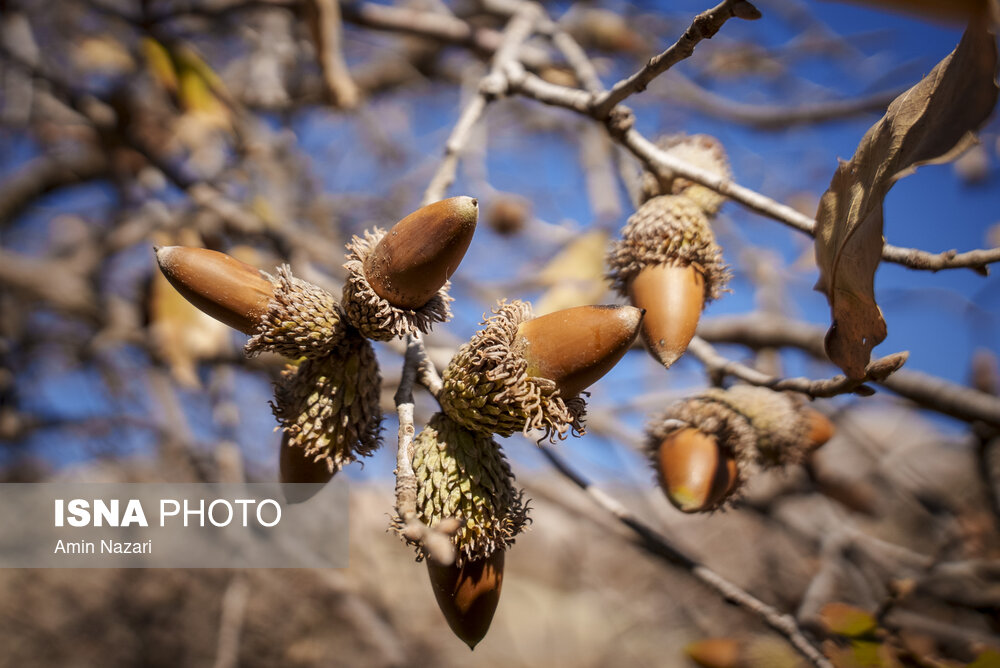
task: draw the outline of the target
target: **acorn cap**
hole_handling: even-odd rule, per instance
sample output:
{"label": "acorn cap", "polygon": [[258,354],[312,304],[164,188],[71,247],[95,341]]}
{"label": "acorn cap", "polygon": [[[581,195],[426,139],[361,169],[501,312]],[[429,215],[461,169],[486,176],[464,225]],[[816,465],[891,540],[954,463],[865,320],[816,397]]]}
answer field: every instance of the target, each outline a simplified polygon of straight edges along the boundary
{"label": "acorn cap", "polygon": [[251,266],[223,253],[206,249],[180,246],[154,247],[157,262],[163,274],[174,288],[192,304],[207,314],[229,326],[251,335],[266,311],[273,292],[272,285],[266,274]]}
{"label": "acorn cap", "polygon": [[265,312],[259,320],[253,336],[245,345],[244,353],[251,357],[269,351],[294,359],[302,357],[316,358],[325,357],[340,344],[348,331],[336,299],[330,293],[315,285],[294,277],[288,265],[282,265],[272,279],[273,293]]}
{"label": "acorn cap", "polygon": [[585,401],[580,397],[562,397],[553,380],[528,374],[528,361],[522,353],[524,347],[517,334],[519,326],[532,318],[530,304],[517,300],[508,303],[501,301],[493,311],[495,315],[483,321],[484,328],[462,345],[442,374],[443,387],[438,399],[442,408],[449,417],[465,428],[480,433],[508,436],[517,431],[528,433],[534,429],[542,430],[546,439],[565,438],[567,430],[576,434],[583,433],[582,418],[585,412]]}
{"label": "acorn cap", "polygon": [[379,402],[381,380],[375,355],[370,342],[350,330],[327,357],[305,359],[300,365],[287,367],[275,388],[275,400],[271,405],[290,446],[302,448],[306,458],[325,462],[332,474],[359,457],[371,455],[380,446],[381,412]]}
{"label": "acorn cap", "polygon": [[644,267],[628,285],[629,300],[636,306],[645,309],[641,332],[646,347],[667,369],[683,355],[695,333],[704,304],[705,289],[704,276],[694,265],[680,266],[662,264]]}
{"label": "acorn cap", "polygon": [[[729,162],[722,144],[714,137],[702,134],[690,135],[678,134],[662,137],[656,141],[657,146],[668,154],[727,179],[731,177]],[[643,179],[641,197],[645,200],[661,195],[680,195],[697,204],[706,215],[713,216],[718,212],[726,198],[715,191],[678,176],[669,175],[659,176],[646,172]]]}
{"label": "acorn cap", "polygon": [[614,289],[624,296],[628,295],[629,285],[646,267],[661,265],[684,267],[692,266],[701,273],[704,279],[704,301],[708,302],[719,297],[730,277],[704,212],[688,198],[675,195],[665,195],[649,199],[630,217],[622,231],[622,239],[613,243],[606,258],[608,269],[607,275]]}
{"label": "acorn cap", "polygon": [[[416,309],[396,306],[376,292],[365,275],[365,266],[369,258],[386,235],[385,231],[377,227],[370,231],[365,231],[362,237],[354,236],[346,246],[348,250],[348,260],[343,266],[348,272],[342,295],[342,308],[348,322],[360,331],[364,336],[373,340],[386,341],[418,332],[429,332],[434,322],[446,322],[452,317],[449,302],[453,301],[447,292],[450,284],[446,279],[428,300]],[[457,264],[456,260],[453,266],[442,263],[441,268],[447,266],[449,275]]]}
{"label": "acorn cap", "polygon": [[397,307],[407,309],[419,309],[437,294],[458,267],[472,240],[478,217],[478,201],[471,197],[459,196],[429,204],[408,215],[390,229],[364,261],[364,274],[375,293]]}
{"label": "acorn cap", "polygon": [[703,398],[729,407],[745,417],[756,434],[757,461],[764,466],[777,466],[800,462],[812,445],[809,439],[809,424],[802,401],[794,394],[773,391],[767,388],[738,384],[724,390],[713,387],[702,394]]}
{"label": "acorn cap", "polygon": [[[522,492],[514,487],[514,477],[500,447],[489,435],[473,433],[461,427],[442,413],[436,413],[415,439],[412,464],[417,483],[417,518],[430,527],[457,520],[461,523],[452,535],[452,541],[456,548],[456,563],[484,558],[511,545],[522,530],[527,519],[527,511]],[[397,517],[393,527],[403,536],[403,524]],[[418,546],[418,558],[423,555]]]}
{"label": "acorn cap", "polygon": [[453,632],[473,650],[487,633],[498,605],[502,586],[505,556],[504,550],[497,550],[491,556],[467,562],[460,566],[455,564],[443,566],[431,560],[426,561],[431,584],[438,605]]}
{"label": "acorn cap", "polygon": [[660,444],[655,457],[656,468],[660,484],[670,502],[680,510],[687,513],[702,512],[715,509],[736,489],[739,476],[735,458],[720,446],[715,436],[708,435],[695,428],[688,427],[676,431],[666,437]]}
{"label": "acorn cap", "polygon": [[602,377],[624,356],[637,335],[644,311],[630,306],[616,305],[591,305],[565,309],[520,323],[517,331],[518,343],[527,362],[527,375],[552,380],[563,397],[574,397]]}
{"label": "acorn cap", "polygon": [[334,473],[327,458],[322,456],[306,456],[304,448],[294,445],[291,441],[290,435],[287,431],[282,437],[279,460],[281,489],[287,502],[291,504],[304,502],[320,491],[321,487],[331,479]]}

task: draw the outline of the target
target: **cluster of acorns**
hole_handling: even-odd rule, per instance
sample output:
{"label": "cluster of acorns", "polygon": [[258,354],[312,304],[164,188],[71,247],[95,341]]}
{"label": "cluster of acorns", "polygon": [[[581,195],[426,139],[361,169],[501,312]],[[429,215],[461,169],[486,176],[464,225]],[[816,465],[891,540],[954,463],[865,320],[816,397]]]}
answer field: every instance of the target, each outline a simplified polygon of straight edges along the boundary
{"label": "cluster of acorns", "polygon": [[[763,388],[737,385],[727,389],[709,389],[701,395],[678,402],[650,422],[646,429],[648,454],[667,498],[684,513],[716,510],[736,496],[742,484],[756,468],[781,466],[798,461],[832,436],[833,426],[825,416],[805,405],[801,398]],[[607,255],[608,278],[616,290],[645,312],[641,336],[654,358],[667,368],[683,355],[695,333],[704,304],[720,296],[730,276],[710,224],[725,199],[711,189],[677,176],[645,174],[641,185],[642,202]],[[731,174],[724,149],[716,139],[705,135],[664,137],[658,144],[667,153],[725,178]]]}
{"label": "cluster of acorns", "polygon": [[[529,303],[501,301],[470,341],[461,346],[441,376],[440,410],[414,439],[412,466],[417,481],[416,514],[420,521],[449,535],[456,551],[455,563],[438,563],[407,533],[403,518],[394,518],[394,528],[426,561],[436,599],[453,631],[472,648],[486,635],[500,596],[505,552],[528,521],[526,505],[495,435],[536,432],[551,440],[582,432],[585,403],[580,394],[620,360],[640,333],[655,358],[667,368],[681,356],[693,336],[704,304],[720,295],[729,276],[708,222],[724,201],[712,190],[679,178],[644,177],[645,201],[629,221],[608,255],[609,280],[633,305],[581,306],[534,318]],[[377,228],[348,243],[347,276],[340,300],[321,288],[293,276],[285,265],[272,276],[221,253],[197,248],[171,247],[155,249],[161,270],[179,292],[203,311],[251,336],[245,350],[249,356],[268,350],[291,359],[275,389],[273,408],[283,433],[280,466],[282,483],[324,483],[348,463],[374,452],[381,444],[380,375],[371,340],[385,341],[423,331],[450,318],[449,280],[470,245],[479,214],[476,199],[456,197],[420,208],[386,232]],[[669,501],[685,512],[713,510],[724,504],[754,469],[797,461],[833,433],[828,421],[797,398],[765,389],[737,386],[727,390],[713,389],[671,407],[647,428],[650,456]],[[724,152],[714,139],[698,136],[669,141],[664,148],[723,176],[729,172]]]}
{"label": "cluster of acorns", "polygon": [[[293,276],[286,265],[271,276],[222,253],[198,248],[168,247],[154,249],[162,272],[181,294],[204,312],[251,336],[244,351],[250,356],[268,350],[291,359],[276,387],[273,409],[283,432],[280,465],[282,483],[324,483],[349,462],[373,453],[380,445],[380,376],[371,340],[384,341],[431,329],[432,324],[450,319],[448,281],[469,247],[479,214],[476,199],[457,197],[422,207],[386,232],[376,229],[348,243],[347,276],[340,301],[324,289]],[[501,449],[492,436],[537,430],[547,439],[564,438],[567,432],[581,433],[585,404],[579,394],[618,363],[638,335],[643,311],[631,306],[582,306],[534,318],[529,303],[501,301],[476,335],[460,349],[442,375],[443,387],[438,396],[441,409],[415,438],[412,465],[417,481],[417,520],[449,533],[457,555],[453,564],[426,559],[434,594],[452,630],[472,647],[486,634],[499,600],[505,551],[526,524],[527,506]],[[289,502],[305,501],[299,487],[288,485]],[[410,543],[400,517],[393,526]],[[417,543],[418,559],[430,556]]]}

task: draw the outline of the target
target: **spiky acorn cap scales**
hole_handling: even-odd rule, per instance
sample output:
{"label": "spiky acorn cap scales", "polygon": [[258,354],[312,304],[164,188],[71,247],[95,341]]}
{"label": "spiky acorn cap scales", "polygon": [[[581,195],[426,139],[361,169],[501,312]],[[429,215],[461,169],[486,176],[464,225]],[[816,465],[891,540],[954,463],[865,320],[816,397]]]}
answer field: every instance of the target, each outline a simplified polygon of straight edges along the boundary
{"label": "spiky acorn cap scales", "polygon": [[623,230],[621,239],[613,243],[607,256],[608,276],[614,289],[624,296],[628,295],[628,285],[645,267],[658,265],[681,266],[693,266],[704,275],[704,297],[706,302],[719,297],[729,277],[729,272],[723,261],[721,248],[717,245],[707,217],[698,204],[681,195],[662,195],[648,200],[628,220]]}
{"label": "spiky acorn cap scales", "polygon": [[328,356],[341,342],[347,331],[347,325],[343,320],[340,308],[334,296],[316,285],[294,277],[287,264],[278,268],[276,276],[269,276],[273,287],[273,293],[266,311],[258,322],[253,336],[247,343],[244,349],[247,356],[254,356],[266,350],[294,359],[302,357],[317,358]]}
{"label": "spiky acorn cap scales", "polygon": [[446,281],[433,297],[422,306],[415,309],[396,306],[377,294],[370,284],[365,273],[365,263],[387,232],[377,227],[372,231],[365,231],[362,237],[354,236],[347,246],[349,253],[344,267],[349,272],[343,288],[343,308],[348,321],[369,339],[386,341],[418,332],[427,333],[435,322],[445,322],[451,318],[449,303],[454,300],[447,294],[450,282]]}
{"label": "spiky acorn cap scales", "polygon": [[[701,134],[691,135],[677,134],[662,137],[655,143],[668,154],[700,168],[707,170],[724,178],[729,178],[731,174],[729,162],[722,144],[712,136]],[[682,195],[695,203],[710,217],[715,215],[725,201],[725,197],[710,189],[684,178],[670,174],[659,176],[646,172],[643,176],[641,196],[643,201],[657,196],[669,194]]]}
{"label": "spiky acorn cap scales", "polygon": [[800,462],[812,445],[808,436],[810,427],[803,401],[798,396],[784,392],[777,392],[766,388],[739,384],[724,390],[716,388],[708,389],[702,396],[731,408],[745,418],[753,429],[756,436],[755,447],[758,461],[765,466],[778,466]]}
{"label": "spiky acorn cap scales", "polygon": [[305,359],[300,365],[287,367],[275,388],[275,400],[271,406],[291,447],[304,447],[305,455],[317,461],[325,460],[331,472],[336,472],[359,457],[371,455],[380,445],[381,412],[379,401],[381,379],[375,354],[370,342],[353,331],[348,331],[334,350],[325,357]]}
{"label": "spiky acorn cap scales", "polygon": [[494,551],[506,549],[523,528],[527,518],[527,511],[522,492],[513,486],[514,477],[499,445],[488,435],[468,431],[443,414],[437,413],[415,439],[412,464],[417,481],[417,515],[420,520],[432,527],[448,517],[461,520],[462,524],[452,538],[457,550],[456,564],[460,566],[466,561],[489,557]]}
{"label": "spiky acorn cap scales", "polygon": [[515,300],[509,303],[501,301],[493,315],[482,323],[485,327],[460,348],[442,375],[443,388],[438,398],[444,412],[458,424],[474,432],[509,436],[518,431],[543,430],[545,438],[564,437],[567,431],[583,433],[582,418],[585,413],[585,402],[579,397],[562,398],[552,380],[528,375],[528,362],[521,351],[517,334],[519,325],[532,318],[530,303]]}
{"label": "spiky acorn cap scales", "polygon": [[801,400],[792,395],[764,388],[745,385],[737,385],[728,389],[710,388],[700,395],[676,402],[647,426],[646,433],[647,450],[654,459],[661,444],[666,438],[680,429],[692,426],[707,435],[714,436],[723,452],[737,460],[740,481],[745,480],[756,466],[773,467],[799,462],[812,446],[809,437],[809,422]]}

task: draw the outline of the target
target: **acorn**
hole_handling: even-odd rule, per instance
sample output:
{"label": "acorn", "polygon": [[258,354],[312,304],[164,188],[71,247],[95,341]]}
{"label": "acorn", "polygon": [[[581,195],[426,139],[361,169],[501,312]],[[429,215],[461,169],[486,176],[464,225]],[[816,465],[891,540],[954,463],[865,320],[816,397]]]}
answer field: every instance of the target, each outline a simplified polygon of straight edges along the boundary
{"label": "acorn", "polygon": [[438,605],[453,632],[472,649],[485,637],[498,605],[502,586],[505,556],[504,550],[497,550],[487,557],[466,562],[460,566],[455,564],[443,566],[429,559],[427,565],[431,585]]}
{"label": "acorn", "polygon": [[728,273],[704,212],[692,201],[680,195],[662,195],[649,200],[626,222],[622,239],[614,243],[607,257],[608,275],[615,290],[628,297],[633,305],[646,310],[642,332],[647,347],[664,366],[669,368],[683,353],[694,334],[704,304],[720,295],[728,278]]}
{"label": "acorn", "polygon": [[298,366],[288,365],[275,387],[275,399],[272,406],[288,447],[301,449],[304,457],[316,464],[327,466],[331,475],[361,456],[370,456],[380,445],[381,411],[379,402],[381,381],[376,357],[370,342],[355,331],[348,330],[334,349],[327,356],[304,359]]}
{"label": "acorn", "polygon": [[670,502],[681,511],[689,513],[706,511],[718,507],[735,489],[738,478],[738,470],[735,457],[721,448],[716,438],[688,426],[669,435],[660,443],[655,459],[659,482]]}
{"label": "acorn", "polygon": [[273,286],[267,275],[257,269],[226,254],[208,249],[179,246],[153,247],[157,261],[162,273],[176,290],[192,304],[207,314],[229,326],[248,334],[252,334],[266,311],[273,294]]}
{"label": "acorn", "polygon": [[281,488],[287,502],[291,504],[300,503],[312,498],[333,476],[334,472],[327,458],[323,457],[307,456],[304,448],[293,445],[289,432],[283,433],[279,459],[279,464]]}
{"label": "acorn", "polygon": [[513,236],[520,232],[530,218],[530,206],[526,199],[510,194],[503,194],[494,199],[487,212],[486,219],[489,227],[502,236]]}
{"label": "acorn", "polygon": [[463,427],[476,432],[508,436],[517,431],[542,430],[546,439],[565,438],[566,432],[581,433],[585,402],[578,394],[608,371],[622,356],[636,336],[642,319],[642,310],[624,306],[587,306],[559,311],[533,320],[530,304],[516,300],[509,303],[501,300],[493,315],[482,323],[486,327],[460,348],[442,375],[443,387],[438,399],[445,413]]}
{"label": "acorn", "polygon": [[346,331],[336,299],[322,288],[294,277],[287,265],[279,267],[274,277],[226,254],[201,248],[171,246],[154,248],[161,271],[175,289],[190,302],[207,314],[232,327],[252,336],[245,348],[245,354],[252,356],[264,351],[271,351],[291,358],[324,356],[337,346]]}
{"label": "acorn", "polygon": [[[645,200],[623,229],[621,239],[613,244],[607,256],[608,276],[614,289],[636,306],[647,310],[641,334],[646,346],[658,361],[668,368],[684,353],[695,332],[704,304],[720,297],[730,276],[708,221],[717,211],[725,199],[712,190],[673,175],[661,176],[645,173],[641,196]],[[704,135],[682,136],[664,138],[658,143],[669,153],[724,176],[729,174],[728,162],[721,146],[715,139]]]}
{"label": "acorn", "polygon": [[672,503],[684,512],[710,511],[720,507],[736,495],[744,481],[759,467],[777,467],[799,462],[833,432],[827,426],[828,420],[816,411],[807,407],[799,396],[748,385],[736,385],[728,389],[710,388],[699,395],[676,402],[646,427],[647,451],[665,493]]}
{"label": "acorn", "polygon": [[564,309],[523,322],[517,328],[517,337],[523,347],[521,351],[528,363],[527,375],[552,380],[563,397],[574,397],[602,377],[613,368],[629,349],[637,334],[644,311],[629,306],[611,305],[590,305]]}
{"label": "acorn", "polygon": [[425,206],[401,220],[387,232],[377,228],[361,237],[355,236],[347,246],[349,253],[345,268],[349,271],[342,298],[345,313],[350,323],[369,338],[383,341],[417,332],[428,332],[434,322],[444,322],[450,319],[448,280],[457,268],[471,242],[478,216],[478,201],[461,195]]}
{"label": "acorn", "polygon": [[[460,524],[450,535],[456,550],[456,563],[460,566],[466,562],[485,558],[512,545],[527,520],[527,511],[522,492],[514,487],[514,477],[499,445],[487,434],[474,433],[460,426],[444,414],[437,412],[414,440],[412,464],[417,483],[416,518],[432,528],[457,520]],[[396,517],[393,527],[406,541],[403,522]],[[425,556],[421,546],[417,544],[418,558]]]}

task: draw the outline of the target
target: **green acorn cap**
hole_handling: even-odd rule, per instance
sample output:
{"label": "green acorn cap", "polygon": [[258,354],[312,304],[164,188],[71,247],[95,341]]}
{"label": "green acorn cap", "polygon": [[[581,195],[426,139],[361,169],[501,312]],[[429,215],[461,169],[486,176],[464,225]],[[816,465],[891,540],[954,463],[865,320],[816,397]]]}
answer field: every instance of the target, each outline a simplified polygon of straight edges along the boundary
{"label": "green acorn cap", "polygon": [[317,462],[324,460],[333,474],[359,457],[371,455],[380,446],[381,412],[379,402],[381,381],[376,357],[370,342],[355,332],[347,331],[338,346],[325,357],[304,359],[297,367],[289,365],[276,385],[273,411],[286,435],[288,446],[304,448],[304,455]]}
{"label": "green acorn cap", "polygon": [[[661,265],[686,267],[693,266],[704,276],[704,300],[708,302],[719,297],[729,278],[728,270],[722,259],[722,249],[717,245],[705,213],[691,199],[678,195],[663,195],[648,200],[628,220],[622,232],[622,238],[613,243],[606,258],[609,279],[613,288],[623,296],[627,296],[630,282],[646,267]],[[650,306],[636,304],[646,309]]]}
{"label": "green acorn cap", "polygon": [[522,346],[518,336],[518,326],[532,318],[530,303],[515,300],[509,303],[502,300],[493,311],[495,315],[483,321],[484,328],[463,344],[442,374],[443,388],[439,396],[441,407],[448,416],[460,425],[475,432],[508,436],[518,431],[542,430],[546,439],[565,438],[566,432],[583,433],[582,419],[585,413],[585,401],[580,397],[562,398],[553,380],[529,375],[528,361],[522,353]]}
{"label": "green acorn cap", "polygon": [[[656,141],[657,146],[672,156],[728,179],[731,175],[729,163],[723,146],[716,138],[702,134],[691,135],[677,134],[662,137]],[[644,201],[656,196],[670,194],[683,196],[696,204],[710,217],[715,215],[725,201],[725,197],[710,189],[678,176],[668,175],[659,177],[647,172],[643,176],[641,197]]]}
{"label": "green acorn cap", "polygon": [[301,357],[318,358],[324,357],[342,343],[348,329],[336,300],[330,293],[313,284],[294,277],[288,265],[283,265],[277,269],[277,275],[271,278],[273,293],[265,312],[258,320],[254,334],[243,349],[249,357],[268,350],[295,360]]}
{"label": "green acorn cap", "polygon": [[[443,413],[436,413],[415,439],[412,464],[417,483],[417,518],[432,528],[447,518],[459,519],[462,523],[452,537],[456,550],[456,565],[460,567],[466,562],[488,557],[498,550],[505,550],[522,530],[527,519],[527,510],[522,491],[514,487],[514,477],[499,445],[489,435],[472,432],[461,427]],[[397,517],[396,530],[402,529]]]}
{"label": "green acorn cap", "polygon": [[452,316],[449,303],[454,300],[447,294],[451,282],[446,280],[437,292],[422,306],[415,309],[396,306],[376,293],[365,275],[365,264],[387,232],[377,227],[372,231],[365,231],[363,237],[355,236],[347,246],[349,253],[344,267],[349,272],[343,288],[342,303],[347,320],[365,336],[373,340],[386,341],[418,332],[429,332],[434,322],[447,322]]}

